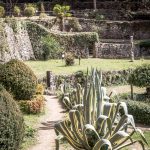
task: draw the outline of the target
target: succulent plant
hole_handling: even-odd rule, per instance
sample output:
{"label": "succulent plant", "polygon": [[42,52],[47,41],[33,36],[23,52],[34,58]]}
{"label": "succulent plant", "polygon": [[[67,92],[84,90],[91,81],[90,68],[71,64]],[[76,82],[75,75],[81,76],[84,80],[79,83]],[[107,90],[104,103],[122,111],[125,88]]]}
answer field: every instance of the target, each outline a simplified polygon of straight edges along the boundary
{"label": "succulent plant", "polygon": [[[79,97],[77,95],[76,100],[78,104],[73,106],[69,113],[69,119],[65,120],[55,124],[55,129],[57,134],[61,133],[67,140],[72,147],[77,150],[119,150],[134,143],[139,142],[144,150],[144,142],[148,144],[141,130],[137,129],[134,122],[133,116],[128,114],[128,110],[126,104],[127,103],[122,102],[116,103],[104,102],[104,92],[101,86],[102,79],[102,75],[97,72],[97,71],[93,69],[91,74],[90,79],[86,84],[83,90],[84,91],[83,95]],[[141,140],[133,140],[132,135],[137,132],[140,133]],[[121,116],[119,112],[122,107],[123,112]],[[131,127],[129,132],[127,127]],[[68,99],[69,102],[69,96]]]}

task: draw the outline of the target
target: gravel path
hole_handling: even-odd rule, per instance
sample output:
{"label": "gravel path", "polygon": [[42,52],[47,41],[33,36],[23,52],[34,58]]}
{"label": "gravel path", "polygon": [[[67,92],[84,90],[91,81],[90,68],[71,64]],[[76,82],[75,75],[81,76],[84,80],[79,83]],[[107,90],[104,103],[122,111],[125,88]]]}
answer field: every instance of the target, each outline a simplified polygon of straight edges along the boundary
{"label": "gravel path", "polygon": [[59,106],[58,99],[54,96],[45,96],[46,100],[46,112],[44,116],[42,116],[40,120],[41,120],[39,125],[38,126],[38,133],[37,137],[38,143],[29,149],[27,150],[55,150],[55,139],[56,137],[54,129],[54,123],[55,123],[62,119],[64,114],[63,113],[62,114],[63,110],[60,105]]}

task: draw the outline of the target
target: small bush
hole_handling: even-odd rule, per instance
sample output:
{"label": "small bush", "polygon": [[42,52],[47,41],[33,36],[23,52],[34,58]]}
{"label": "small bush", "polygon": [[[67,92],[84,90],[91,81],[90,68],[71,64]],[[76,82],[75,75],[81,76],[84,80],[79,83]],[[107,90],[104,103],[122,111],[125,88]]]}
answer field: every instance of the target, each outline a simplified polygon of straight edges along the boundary
{"label": "small bush", "polygon": [[20,108],[22,112],[29,114],[36,114],[40,113],[44,111],[44,97],[41,95],[35,95],[35,97],[31,100],[20,100],[19,103]]}
{"label": "small bush", "polygon": [[83,71],[78,71],[74,73],[75,81],[77,83],[78,83],[83,86],[85,85],[86,75]]}
{"label": "small bush", "polygon": [[78,19],[76,18],[70,18],[72,19],[68,19],[69,25],[72,29],[74,33],[75,32],[81,32],[82,30],[82,26],[80,24]]}
{"label": "small bush", "polygon": [[31,6],[27,6],[24,11],[24,15],[28,17],[31,17],[35,15],[35,8]]}
{"label": "small bush", "polygon": [[36,88],[36,94],[38,94],[43,95],[44,91],[44,86],[42,84],[38,84]]}
{"label": "small bush", "polygon": [[0,16],[1,18],[4,17],[5,13],[5,11],[4,7],[0,6]]}
{"label": "small bush", "polygon": [[66,66],[70,66],[74,65],[75,61],[74,55],[70,52],[69,52],[65,54],[65,62]]}
{"label": "small bush", "polygon": [[97,14],[95,17],[96,20],[104,20],[106,18],[104,17],[106,16]]}
{"label": "small bush", "polygon": [[40,19],[48,17],[47,16],[47,14],[45,13],[40,13],[39,17]]}
{"label": "small bush", "polygon": [[23,117],[20,111],[18,106],[14,100],[13,99],[11,95],[0,85],[0,149],[3,150],[19,150],[23,140],[24,134],[24,122]]}
{"label": "small bush", "polygon": [[20,100],[26,100],[31,99],[34,94],[35,94],[37,83],[37,79],[33,71],[26,65],[21,61],[17,60],[12,60],[7,63],[3,65],[3,69],[0,72],[0,83],[2,83],[6,89],[12,93],[14,95],[15,99]]}
{"label": "small bush", "polygon": [[21,12],[19,7],[17,6],[15,6],[13,12],[15,16],[20,16],[20,12]]}

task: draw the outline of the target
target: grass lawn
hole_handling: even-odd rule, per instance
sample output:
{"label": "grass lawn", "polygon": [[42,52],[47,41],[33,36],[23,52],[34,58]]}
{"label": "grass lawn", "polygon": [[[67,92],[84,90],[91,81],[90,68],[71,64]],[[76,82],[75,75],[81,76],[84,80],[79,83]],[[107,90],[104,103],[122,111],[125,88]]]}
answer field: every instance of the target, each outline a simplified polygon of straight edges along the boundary
{"label": "grass lawn", "polygon": [[24,115],[24,119],[26,127],[25,128],[25,135],[24,140],[21,147],[21,150],[26,150],[32,145],[36,144],[36,141],[37,143],[35,136],[36,138],[37,126],[38,122],[39,124],[39,120],[40,116],[38,115]]}
{"label": "grass lawn", "polygon": [[75,72],[79,70],[86,71],[88,66],[88,68],[89,68],[93,67],[104,70],[120,70],[124,69],[133,68],[137,66],[141,65],[145,63],[150,63],[150,60],[136,60],[133,62],[128,61],[130,60],[124,59],[102,59],[94,58],[90,58],[88,59],[81,59],[81,63],[79,66],[77,58],[75,61],[75,65],[73,66],[65,66],[65,62],[61,60],[57,60],[39,61],[26,61],[25,63],[32,68],[32,69],[39,78],[45,76],[46,72],[47,71],[51,71],[56,74],[70,74]]}

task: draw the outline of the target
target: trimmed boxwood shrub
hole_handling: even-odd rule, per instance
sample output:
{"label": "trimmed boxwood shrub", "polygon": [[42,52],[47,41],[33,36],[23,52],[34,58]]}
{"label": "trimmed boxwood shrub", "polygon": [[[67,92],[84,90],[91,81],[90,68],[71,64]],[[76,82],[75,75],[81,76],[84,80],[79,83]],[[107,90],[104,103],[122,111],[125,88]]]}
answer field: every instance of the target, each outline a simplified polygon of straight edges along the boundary
{"label": "trimmed boxwood shrub", "polygon": [[148,125],[150,125],[150,103],[148,99],[145,99],[143,95],[140,96],[144,98],[139,101],[139,99],[135,100],[130,100],[130,94],[126,93],[122,94],[119,94],[116,98],[116,96],[112,97],[112,100],[116,102],[117,102],[121,101],[126,103],[128,108],[129,114],[133,115],[134,118],[136,123],[140,123]]}
{"label": "trimmed boxwood shrub", "polygon": [[28,17],[31,17],[35,15],[35,8],[31,6],[27,6],[24,11],[24,15]]}
{"label": "trimmed boxwood shrub", "polygon": [[19,150],[20,148],[21,143],[22,143],[24,135],[24,122],[23,117],[20,111],[18,106],[14,100],[13,99],[11,95],[4,89],[2,85],[0,85],[0,149],[3,150]]}
{"label": "trimmed boxwood shrub", "polygon": [[20,100],[27,100],[31,99],[34,94],[35,94],[37,83],[37,79],[33,71],[26,65],[21,61],[17,60],[12,60],[2,66],[2,68],[0,72],[0,83],[2,83],[6,89],[12,93],[14,95],[15,99]]}
{"label": "trimmed boxwood shrub", "polygon": [[150,104],[144,103],[145,102],[141,102],[129,100],[128,101],[124,101],[127,103],[129,114],[133,115],[135,120],[135,122],[141,123],[144,124],[150,125]]}

